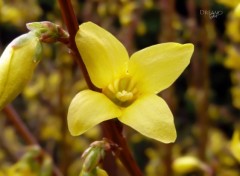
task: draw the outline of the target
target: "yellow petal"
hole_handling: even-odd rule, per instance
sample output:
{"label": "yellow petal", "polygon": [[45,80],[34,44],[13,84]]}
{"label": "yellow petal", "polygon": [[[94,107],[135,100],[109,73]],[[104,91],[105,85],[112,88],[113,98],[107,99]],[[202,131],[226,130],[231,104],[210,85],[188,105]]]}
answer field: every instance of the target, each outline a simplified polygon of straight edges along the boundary
{"label": "yellow petal", "polygon": [[153,93],[157,93],[166,88],[170,86],[179,76],[188,65],[193,52],[194,46],[191,44],[184,44],[184,45],[176,43],[163,43],[165,44],[160,44],[149,47],[139,51],[133,54],[130,59],[129,70],[130,75],[132,75],[136,83],[138,83],[138,87],[144,92]]}
{"label": "yellow petal", "polygon": [[79,30],[76,35],[75,40],[79,51],[87,68],[87,70],[90,76],[91,80],[97,88],[102,88],[108,85],[114,78],[119,76],[126,72],[127,68],[127,64],[129,60],[128,54],[124,46],[111,34],[107,31],[93,23],[88,22],[80,25]]}
{"label": "yellow petal", "polygon": [[73,99],[69,107],[67,120],[68,118],[68,126],[71,134],[75,136],[76,135],[80,135],[85,132],[89,129],[98,124],[106,120],[108,120],[117,117],[121,115],[121,112],[119,108],[113,103],[103,94],[89,90],[84,90],[77,94]]}
{"label": "yellow petal", "polygon": [[168,106],[163,99],[155,95],[148,95],[141,97],[123,111],[123,114],[119,119],[121,122],[131,127],[146,136],[162,142],[167,143],[174,142],[176,138],[176,132],[173,119],[173,116]]}

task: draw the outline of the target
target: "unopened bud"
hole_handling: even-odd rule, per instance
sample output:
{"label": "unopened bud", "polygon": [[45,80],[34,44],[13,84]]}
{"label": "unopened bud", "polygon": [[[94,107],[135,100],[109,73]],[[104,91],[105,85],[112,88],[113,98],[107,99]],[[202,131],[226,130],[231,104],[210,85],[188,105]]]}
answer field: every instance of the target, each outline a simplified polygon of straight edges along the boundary
{"label": "unopened bud", "polygon": [[42,42],[49,43],[53,43],[59,41],[61,42],[67,40],[69,36],[67,32],[65,31],[58,25],[48,21],[45,21],[41,22],[35,22],[29,23],[27,24],[27,28],[31,31],[35,32],[38,36],[40,41]]}
{"label": "unopened bud", "polygon": [[82,157],[84,160],[83,166],[83,170],[87,172],[90,172],[96,168],[100,163],[103,159],[105,154],[105,151],[107,151],[111,149],[111,145],[107,139],[103,139],[102,141],[96,141],[92,143],[88,149],[86,149],[82,156]]}
{"label": "unopened bud", "polygon": [[2,54],[0,58],[0,110],[7,104],[11,102],[23,89],[31,78],[34,70],[41,56],[41,45],[38,38],[31,32],[20,36],[12,41],[6,48]]}
{"label": "unopened bud", "polygon": [[93,147],[89,152],[86,157],[84,161],[83,168],[83,170],[90,172],[91,171],[98,166],[102,159],[103,159],[104,155],[105,154],[103,149],[98,147]]}

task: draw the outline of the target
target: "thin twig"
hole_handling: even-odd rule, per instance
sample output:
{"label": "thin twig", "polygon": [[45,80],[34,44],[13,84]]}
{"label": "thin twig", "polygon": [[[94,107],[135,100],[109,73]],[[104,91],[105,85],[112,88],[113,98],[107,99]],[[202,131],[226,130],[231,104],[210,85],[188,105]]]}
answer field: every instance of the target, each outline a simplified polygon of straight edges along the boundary
{"label": "thin twig", "polygon": [[[91,81],[85,66],[80,55],[76,46],[75,40],[75,36],[78,30],[78,24],[77,19],[75,15],[70,1],[68,0],[58,0],[63,18],[68,30],[70,37],[70,42],[69,46],[73,53],[75,57],[76,61],[80,67],[82,71],[86,81],[89,88],[90,89],[96,91],[101,91],[99,89],[95,87]],[[114,120],[110,120],[102,123],[102,127],[104,136],[108,138],[112,141],[119,145],[122,149],[122,150],[119,155],[119,158],[123,164],[127,169],[131,175],[136,176],[142,176],[141,170],[139,168],[134,160],[130,151],[128,147],[125,139],[122,135],[120,130],[118,128],[114,122]]]}
{"label": "thin twig", "polygon": [[[7,105],[3,110],[3,111],[9,120],[10,120],[17,131],[19,135],[21,135],[23,139],[24,139],[27,144],[31,145],[35,145],[39,146],[40,149],[41,147],[34,136],[33,136],[24,123],[21,119],[20,117],[12,105]],[[53,171],[54,176],[63,176],[62,174],[56,166],[54,166]],[[42,149],[43,155],[46,154],[48,155],[46,151]]]}
{"label": "thin twig", "polygon": [[10,105],[6,106],[3,110],[3,111],[6,115],[7,117],[11,122],[15,128],[19,133],[27,144],[32,145],[38,145],[38,143],[34,136],[33,136],[27,128],[24,123],[21,119],[17,112],[15,110],[12,105]]}

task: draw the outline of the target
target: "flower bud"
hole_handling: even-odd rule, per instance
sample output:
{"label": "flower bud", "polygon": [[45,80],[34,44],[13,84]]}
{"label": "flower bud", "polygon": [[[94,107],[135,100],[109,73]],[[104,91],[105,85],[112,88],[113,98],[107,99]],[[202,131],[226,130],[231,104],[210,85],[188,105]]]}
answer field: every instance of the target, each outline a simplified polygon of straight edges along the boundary
{"label": "flower bud", "polygon": [[82,170],[82,174],[85,173],[90,173],[94,172],[94,171],[101,162],[103,159],[105,155],[105,152],[110,150],[113,145],[114,147],[114,145],[110,143],[111,142],[106,139],[101,140],[103,141],[96,141],[92,143],[91,143],[90,147],[86,149],[82,155],[82,159],[84,160]]}
{"label": "flower bud", "polygon": [[42,51],[42,47],[40,42],[38,38],[31,32],[20,36],[12,41],[6,48],[2,54],[0,58],[0,110],[7,104],[11,102],[23,89],[26,85],[30,79],[37,64],[40,59]]}
{"label": "flower bud", "polygon": [[28,29],[33,32],[38,36],[40,41],[42,42],[49,43],[53,43],[59,41],[64,41],[68,40],[69,35],[68,34],[63,28],[58,25],[48,21],[43,21],[41,22],[36,22],[28,23],[27,26]]}
{"label": "flower bud", "polygon": [[94,168],[96,168],[99,163],[100,163],[104,156],[104,150],[102,148],[94,147],[93,147],[89,152],[86,157],[83,164],[83,170],[91,172]]}

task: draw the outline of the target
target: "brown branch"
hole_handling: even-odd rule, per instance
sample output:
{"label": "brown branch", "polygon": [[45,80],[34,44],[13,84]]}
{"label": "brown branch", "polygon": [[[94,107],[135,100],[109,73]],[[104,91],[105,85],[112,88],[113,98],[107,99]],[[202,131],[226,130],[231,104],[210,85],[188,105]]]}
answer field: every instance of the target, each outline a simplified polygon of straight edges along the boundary
{"label": "brown branch", "polygon": [[[75,15],[70,1],[68,0],[58,0],[63,18],[68,30],[70,36],[69,40],[69,47],[74,55],[76,60],[82,71],[86,81],[89,88],[89,89],[100,92],[100,89],[96,88],[91,81],[85,66],[80,55],[76,46],[75,40],[75,36],[78,30],[78,24],[77,19]],[[128,147],[125,139],[122,135],[121,132],[114,122],[114,120],[110,120],[102,123],[102,128],[104,136],[108,138],[112,141],[119,145],[122,149],[122,152],[120,152],[119,157],[124,166],[125,166],[131,175],[136,176],[142,176],[142,174],[136,163],[133,158],[131,153]]]}
{"label": "brown branch", "polygon": [[[205,160],[206,160],[206,155],[208,138],[209,118],[208,113],[209,103],[208,99],[209,95],[209,73],[208,58],[209,46],[208,37],[205,37],[208,35],[207,28],[210,18],[205,15],[202,16],[202,28],[200,32],[200,41],[202,46],[201,51],[201,57],[202,61],[200,66],[202,71],[202,72],[199,76],[203,77],[202,78],[201,83],[201,87],[203,94],[202,98],[200,99],[198,117],[199,129],[201,129],[200,138],[200,142],[199,155],[200,159]],[[209,3],[207,0],[203,0],[201,3],[201,8],[205,10],[209,10]]]}
{"label": "brown branch", "polygon": [[[24,140],[25,140],[27,144],[32,145],[36,145],[40,147],[41,149],[41,147],[34,136],[31,133],[25,125],[18,114],[15,110],[12,105],[7,105],[3,110],[3,111],[9,120],[10,120],[17,131],[19,135],[21,135]],[[53,171],[54,176],[62,176],[61,172],[59,170],[56,166],[54,166]],[[46,151],[42,149],[43,155],[46,154],[48,155]]]}
{"label": "brown branch", "polygon": [[93,85],[88,74],[87,70],[79,53],[75,42],[75,36],[78,30],[78,22],[73,10],[71,3],[69,0],[58,0],[60,7],[63,19],[65,24],[66,24],[69,34],[69,48],[70,48],[75,60],[78,64],[80,67],[81,71],[82,71],[88,86],[91,90],[99,91],[99,89]]}
{"label": "brown branch", "polygon": [[[199,132],[199,142],[198,155],[201,160],[206,160],[206,155],[208,136],[209,119],[208,114],[208,108],[209,104],[208,100],[209,94],[209,78],[208,57],[208,53],[209,47],[207,34],[206,27],[209,22],[209,17],[205,15],[201,15],[201,29],[197,22],[196,17],[197,19],[196,11],[197,13],[196,6],[196,2],[193,0],[188,0],[187,3],[189,17],[192,23],[189,27],[191,34],[191,40],[196,46],[199,45],[202,47],[196,47],[193,56],[191,64],[191,83],[190,87],[194,87],[197,91],[197,100],[195,104],[196,108],[197,116],[198,122],[197,120],[197,125],[200,131]],[[209,2],[206,0],[201,1],[200,7],[204,10],[209,10]],[[200,35],[196,35],[197,32]]]}
{"label": "brown branch", "polygon": [[3,110],[3,111],[7,117],[11,122],[15,128],[26,142],[27,144],[32,145],[38,145],[38,143],[34,136],[33,136],[27,128],[24,123],[21,119],[20,117],[15,110],[12,105],[10,105],[6,106]]}
{"label": "brown branch", "polygon": [[[172,24],[174,20],[175,14],[176,16],[175,7],[175,0],[159,0],[159,7],[161,11],[161,17],[160,15],[161,20],[161,24],[160,25],[162,29],[161,28],[162,31],[159,36],[159,42],[167,42],[176,41],[176,32]],[[175,144],[160,144],[163,150],[165,151],[163,155],[163,164],[165,168],[165,170],[162,175],[165,176],[173,175],[172,164],[172,158],[173,158],[172,154],[173,146]],[[177,113],[178,107],[176,96],[176,92],[175,87],[173,84],[170,88],[161,92],[161,96],[165,99],[170,108],[173,113],[173,114]]]}

